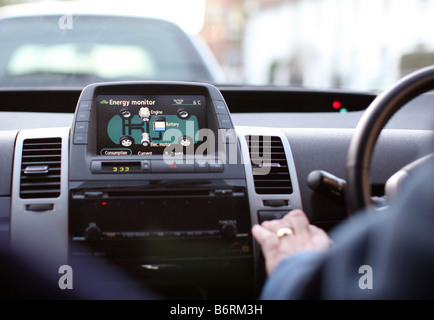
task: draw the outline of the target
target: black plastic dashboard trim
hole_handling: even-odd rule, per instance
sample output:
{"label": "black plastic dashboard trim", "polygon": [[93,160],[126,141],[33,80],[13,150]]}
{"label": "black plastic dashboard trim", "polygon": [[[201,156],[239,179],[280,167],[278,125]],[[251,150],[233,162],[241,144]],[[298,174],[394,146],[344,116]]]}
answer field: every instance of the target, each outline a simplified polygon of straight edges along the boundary
{"label": "black plastic dashboard trim", "polygon": [[[269,87],[264,87],[222,86],[218,88],[222,94],[228,106],[231,113],[253,112],[258,113],[283,112],[336,112],[332,106],[333,102],[337,100],[348,111],[358,111],[365,110],[370,103],[374,100],[377,94],[342,90],[315,90],[299,88]],[[45,89],[33,88],[20,90],[16,89],[12,90],[0,90],[0,111],[41,112],[72,113],[75,111],[76,105],[81,92],[80,88],[72,89]]]}

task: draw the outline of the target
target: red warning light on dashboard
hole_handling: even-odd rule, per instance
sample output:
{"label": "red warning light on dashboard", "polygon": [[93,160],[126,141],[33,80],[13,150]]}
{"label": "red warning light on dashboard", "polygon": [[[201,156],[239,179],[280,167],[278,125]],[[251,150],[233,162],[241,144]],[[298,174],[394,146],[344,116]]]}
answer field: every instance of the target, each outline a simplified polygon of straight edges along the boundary
{"label": "red warning light on dashboard", "polygon": [[334,109],[340,109],[341,107],[342,106],[340,101],[334,100],[332,105]]}
{"label": "red warning light on dashboard", "polygon": [[107,206],[109,204],[106,202],[101,202],[102,207],[103,206]]}

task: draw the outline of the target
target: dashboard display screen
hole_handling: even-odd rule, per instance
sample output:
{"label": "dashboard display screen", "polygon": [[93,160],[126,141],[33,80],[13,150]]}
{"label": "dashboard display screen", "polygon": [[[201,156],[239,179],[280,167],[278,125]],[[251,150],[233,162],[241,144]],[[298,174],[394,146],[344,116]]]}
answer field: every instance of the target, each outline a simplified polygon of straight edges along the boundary
{"label": "dashboard display screen", "polygon": [[195,150],[200,141],[197,140],[199,129],[206,128],[206,101],[204,96],[196,95],[100,95],[96,97],[97,113],[97,154],[111,156],[144,155],[183,155]]}

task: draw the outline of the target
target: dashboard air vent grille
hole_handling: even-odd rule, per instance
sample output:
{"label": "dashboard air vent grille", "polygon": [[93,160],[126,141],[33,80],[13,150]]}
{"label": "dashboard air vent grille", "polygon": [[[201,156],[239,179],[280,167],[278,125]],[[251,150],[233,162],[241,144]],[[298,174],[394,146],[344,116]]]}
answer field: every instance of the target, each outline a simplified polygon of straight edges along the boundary
{"label": "dashboard air vent grille", "polygon": [[60,196],[61,168],[61,138],[42,138],[40,139],[24,139],[23,146],[21,171],[20,190],[20,198],[52,198]]}
{"label": "dashboard air vent grille", "polygon": [[246,136],[253,171],[253,175],[256,193],[261,194],[290,194],[293,192],[292,185],[285,153],[284,147],[280,138],[276,136]]}

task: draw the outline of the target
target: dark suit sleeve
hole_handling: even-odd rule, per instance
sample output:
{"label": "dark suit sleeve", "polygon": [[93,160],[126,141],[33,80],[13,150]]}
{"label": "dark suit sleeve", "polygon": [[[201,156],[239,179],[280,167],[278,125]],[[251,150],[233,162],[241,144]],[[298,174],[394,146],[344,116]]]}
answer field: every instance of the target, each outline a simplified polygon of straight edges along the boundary
{"label": "dark suit sleeve", "polygon": [[[308,283],[312,287],[312,281],[318,267],[325,256],[325,253],[313,252],[302,252],[294,255],[282,261],[276,269],[272,277],[268,278],[263,288],[262,293],[260,298],[264,300],[298,299],[307,294],[305,292]],[[312,292],[312,296],[307,298],[315,298],[315,292]]]}
{"label": "dark suit sleeve", "polygon": [[430,165],[412,179],[406,193],[386,211],[373,216],[362,212],[345,222],[331,236],[335,243],[327,254],[316,253],[297,254],[283,261],[265,284],[261,298],[266,299],[434,299],[434,170]]}

